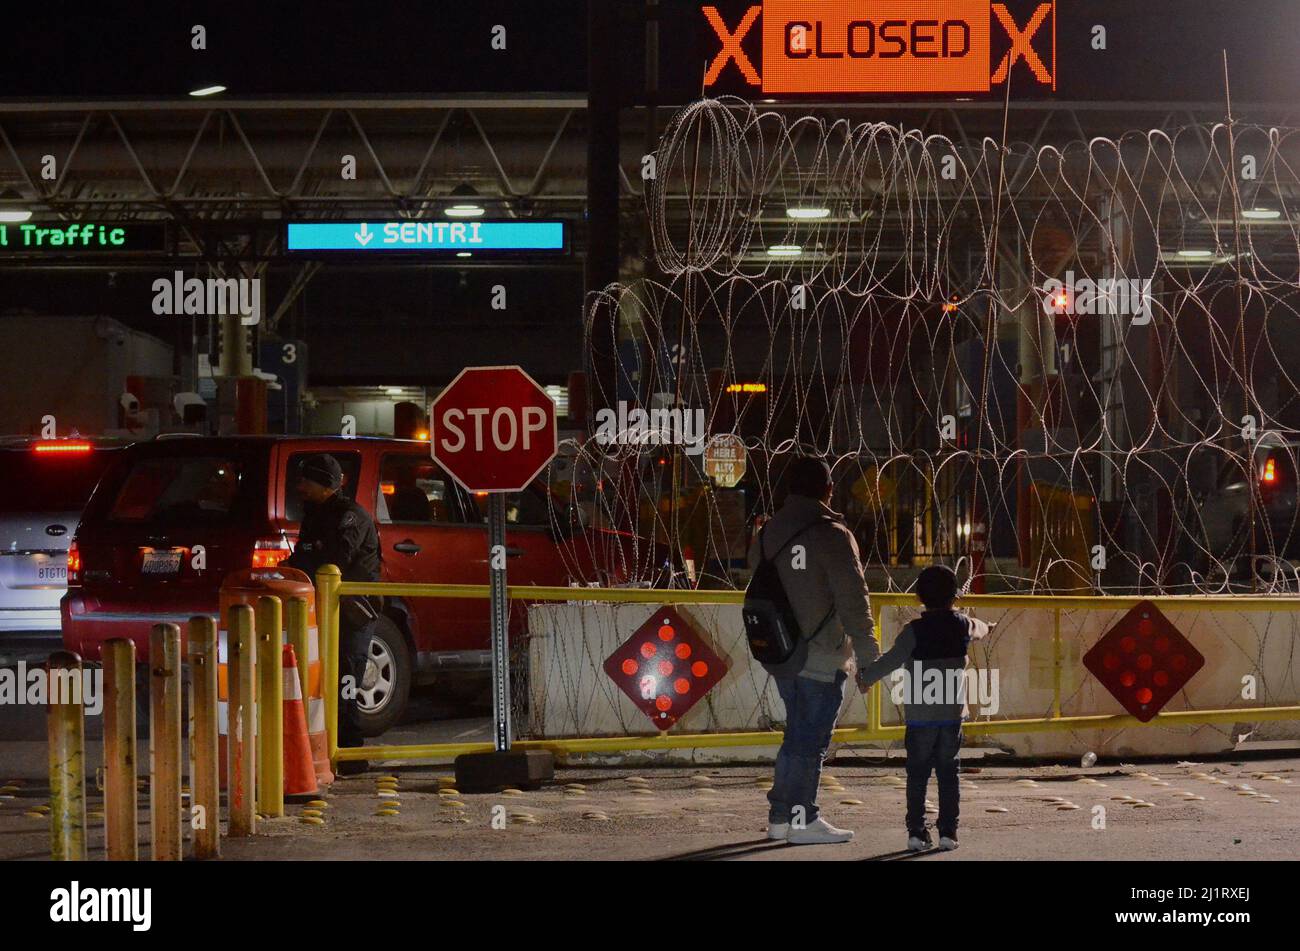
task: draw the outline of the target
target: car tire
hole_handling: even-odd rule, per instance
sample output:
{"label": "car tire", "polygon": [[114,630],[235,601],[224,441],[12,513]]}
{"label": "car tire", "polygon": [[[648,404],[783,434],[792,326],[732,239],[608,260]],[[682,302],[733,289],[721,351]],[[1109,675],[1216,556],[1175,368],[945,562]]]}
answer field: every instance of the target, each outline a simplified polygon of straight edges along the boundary
{"label": "car tire", "polygon": [[397,723],[405,712],[409,699],[413,673],[410,650],[402,633],[390,618],[381,615],[372,625],[366,672],[358,691],[359,718],[362,735],[368,738],[380,736]]}

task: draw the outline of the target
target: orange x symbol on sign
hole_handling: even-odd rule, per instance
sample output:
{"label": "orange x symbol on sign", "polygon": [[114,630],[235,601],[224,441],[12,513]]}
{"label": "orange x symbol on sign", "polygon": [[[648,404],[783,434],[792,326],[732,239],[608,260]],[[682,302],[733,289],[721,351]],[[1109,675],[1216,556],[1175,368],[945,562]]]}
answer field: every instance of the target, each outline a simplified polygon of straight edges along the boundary
{"label": "orange x symbol on sign", "polygon": [[1003,3],[992,3],[993,11],[1011,39],[1011,47],[994,72],[990,80],[993,85],[1006,81],[1011,66],[1022,56],[1028,66],[1040,83],[1051,86],[1053,77],[1029,43],[1053,8],[1052,2],[1040,3],[1022,32]]}
{"label": "orange x symbol on sign", "polygon": [[715,82],[728,61],[734,59],[738,68],[751,85],[761,86],[761,78],[742,49],[741,42],[761,12],[762,6],[756,5],[749,8],[736,28],[734,32],[730,32],[716,8],[709,6],[703,7],[703,13],[723,44],[721,49],[707,71],[704,80],[704,85],[711,85]]}

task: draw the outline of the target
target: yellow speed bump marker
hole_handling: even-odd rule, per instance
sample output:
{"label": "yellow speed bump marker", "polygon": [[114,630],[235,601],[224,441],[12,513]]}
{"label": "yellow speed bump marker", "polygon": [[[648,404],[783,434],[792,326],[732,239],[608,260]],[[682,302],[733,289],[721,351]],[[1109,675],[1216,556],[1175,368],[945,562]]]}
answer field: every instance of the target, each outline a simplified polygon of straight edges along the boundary
{"label": "yellow speed bump marker", "polygon": [[994,807],[989,807],[984,810],[988,813],[1008,813],[1009,811],[1006,807]]}
{"label": "yellow speed bump marker", "polygon": [[373,814],[378,817],[392,817],[399,816],[400,812],[395,809],[379,809]]}
{"label": "yellow speed bump marker", "polygon": [[331,806],[327,801],[319,799],[311,800],[305,803],[306,806],[311,808],[322,809],[328,808]]}
{"label": "yellow speed bump marker", "polygon": [[386,790],[388,789],[379,791],[376,795],[381,798],[396,798],[399,793],[395,790]]}
{"label": "yellow speed bump marker", "polygon": [[302,817],[315,817],[319,818],[323,816],[323,812],[318,809],[304,809],[298,814]]}
{"label": "yellow speed bump marker", "polygon": [[47,804],[41,804],[36,806],[32,807],[34,811],[45,813],[50,813],[50,806]]}
{"label": "yellow speed bump marker", "polygon": [[610,817],[606,814],[597,812],[589,812],[584,814],[582,818],[593,821],[610,821]]}
{"label": "yellow speed bump marker", "polygon": [[840,804],[845,805],[856,806],[864,804],[862,800],[854,798],[848,798],[840,800]]}
{"label": "yellow speed bump marker", "polygon": [[1070,811],[1082,808],[1076,804],[1068,802],[1055,805],[1056,811]]}
{"label": "yellow speed bump marker", "polygon": [[450,797],[454,798],[460,796],[460,791],[452,787],[446,787],[438,790],[437,795],[445,797]]}
{"label": "yellow speed bump marker", "polygon": [[1154,804],[1148,801],[1139,800],[1130,804],[1134,808],[1153,808]]}
{"label": "yellow speed bump marker", "polygon": [[25,817],[44,819],[49,817],[45,813],[34,810],[29,810],[24,812]]}
{"label": "yellow speed bump marker", "polygon": [[299,822],[303,824],[314,825],[323,825],[325,821],[324,819],[318,816],[304,815],[300,815]]}
{"label": "yellow speed bump marker", "polygon": [[463,801],[451,799],[447,800],[442,800],[441,803],[442,807],[453,809],[465,809],[466,805]]}
{"label": "yellow speed bump marker", "polygon": [[512,796],[524,796],[524,791],[520,789],[511,787],[508,787],[501,790],[501,795]]}

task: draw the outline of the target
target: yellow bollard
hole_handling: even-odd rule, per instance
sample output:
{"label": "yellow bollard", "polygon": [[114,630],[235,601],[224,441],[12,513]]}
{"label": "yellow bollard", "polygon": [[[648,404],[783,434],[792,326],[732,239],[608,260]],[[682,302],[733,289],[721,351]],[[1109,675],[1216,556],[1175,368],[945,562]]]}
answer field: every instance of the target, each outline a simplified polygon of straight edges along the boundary
{"label": "yellow bollard", "polygon": [[196,616],[189,621],[189,653],[191,676],[190,714],[191,718],[191,800],[190,813],[193,832],[193,854],[196,859],[217,858],[220,853],[220,798],[218,764],[219,753],[218,726],[218,659],[216,626],[212,617]]}
{"label": "yellow bollard", "polygon": [[174,623],[153,624],[150,641],[150,732],[151,762],[150,783],[151,853],[153,861],[178,861],[182,859],[181,801],[181,683],[180,628]]}
{"label": "yellow bollard", "polygon": [[105,683],[104,720],[104,739],[106,854],[109,861],[138,861],[138,811],[135,682],[135,643],[126,637],[106,640],[102,649]]}
{"label": "yellow bollard", "polygon": [[328,754],[332,770],[336,767],[339,684],[338,650],[339,646],[338,588],[342,582],[340,569],[334,565],[324,565],[316,572],[316,601],[317,617],[324,669],[323,697],[325,704]]}
{"label": "yellow bollard", "polygon": [[310,668],[308,601],[302,597],[291,597],[284,603],[284,619],[288,643],[293,646],[300,685],[300,694],[306,707],[307,700],[311,695],[308,689]]}
{"label": "yellow bollard", "polygon": [[50,781],[51,857],[57,861],[86,861],[85,824],[84,732],[82,664],[80,656],[71,652],[59,651],[50,655],[47,665],[48,739]]}
{"label": "yellow bollard", "polygon": [[229,714],[228,737],[229,759],[228,767],[229,837],[252,836],[256,830],[254,786],[255,775],[255,662],[254,615],[252,607],[243,603],[230,606],[228,620],[228,708]]}
{"label": "yellow bollard", "polygon": [[258,669],[258,727],[259,753],[257,792],[259,812],[270,817],[284,816],[283,748],[283,692],[282,647],[283,635],[281,601],[277,596],[263,596],[258,599],[256,615],[257,661]]}

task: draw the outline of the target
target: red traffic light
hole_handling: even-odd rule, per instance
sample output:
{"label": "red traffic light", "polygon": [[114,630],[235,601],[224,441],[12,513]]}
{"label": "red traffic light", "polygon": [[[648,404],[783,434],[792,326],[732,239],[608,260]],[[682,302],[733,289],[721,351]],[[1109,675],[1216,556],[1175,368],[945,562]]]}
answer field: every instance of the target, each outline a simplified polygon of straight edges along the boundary
{"label": "red traffic light", "polygon": [[1168,701],[1189,682],[1205,663],[1203,655],[1172,624],[1151,601],[1142,601],[1121,618],[1083,657],[1084,666],[1100,681],[1131,715],[1143,722],[1151,720]]}
{"label": "red traffic light", "polygon": [[662,607],[654,612],[641,627],[604,662],[605,673],[660,730],[667,730],[699,701],[726,673],[726,664],[696,633],[682,617],[670,608]]}

